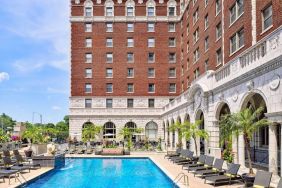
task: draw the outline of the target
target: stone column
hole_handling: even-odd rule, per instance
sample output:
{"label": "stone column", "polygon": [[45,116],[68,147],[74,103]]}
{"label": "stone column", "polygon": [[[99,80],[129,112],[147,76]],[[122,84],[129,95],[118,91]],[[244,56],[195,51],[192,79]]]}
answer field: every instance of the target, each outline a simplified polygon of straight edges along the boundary
{"label": "stone column", "polygon": [[237,143],[238,139],[237,141],[237,136],[233,135],[232,138],[232,151],[234,159],[234,163],[238,163],[239,162],[238,159],[238,141]]}
{"label": "stone column", "polygon": [[176,129],[175,134],[175,148],[177,148],[178,143],[179,145],[178,140],[178,135],[179,137],[178,132]]}
{"label": "stone column", "polygon": [[172,137],[173,139],[172,133],[173,135],[172,131],[169,132],[170,140],[170,150],[174,149],[173,148],[172,141],[173,140]]}
{"label": "stone column", "polygon": [[275,124],[271,124],[269,127],[269,171],[276,175],[278,174],[278,153],[277,136],[277,128]]}
{"label": "stone column", "polygon": [[244,139],[242,134],[240,134],[238,140],[238,162],[241,166],[245,166],[245,146]]}

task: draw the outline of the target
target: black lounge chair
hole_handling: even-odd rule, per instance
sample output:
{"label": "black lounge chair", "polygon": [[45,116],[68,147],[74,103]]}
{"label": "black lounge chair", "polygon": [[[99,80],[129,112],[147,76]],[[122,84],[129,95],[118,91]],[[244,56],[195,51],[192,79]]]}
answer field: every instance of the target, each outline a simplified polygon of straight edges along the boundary
{"label": "black lounge chair", "polygon": [[222,168],[224,161],[223,159],[216,159],[212,169],[204,170],[199,170],[195,172],[195,175],[200,175],[201,177],[205,176],[218,174],[222,172]]}
{"label": "black lounge chair", "polygon": [[208,181],[212,182],[215,187],[216,183],[228,182],[230,184],[232,180],[240,178],[237,173],[238,173],[240,166],[240,164],[235,164],[231,163],[229,166],[228,170],[222,175],[213,176],[209,176],[205,177],[205,182],[204,182],[205,184],[207,180]]}
{"label": "black lounge chair", "polygon": [[170,152],[168,151],[166,155],[163,157],[166,158],[176,157],[180,155],[182,149],[181,148],[177,148],[175,152]]}
{"label": "black lounge chair", "polygon": [[14,177],[18,175],[16,174],[20,171],[16,170],[12,170],[2,169],[0,171],[0,177],[4,179],[3,180],[4,183],[5,181],[5,179],[4,178],[7,177],[9,178],[9,183],[10,185],[10,180],[13,175]]}
{"label": "black lounge chair", "polygon": [[194,154],[195,153],[191,151],[187,151],[187,152],[184,157],[184,158],[177,160],[174,161],[174,163],[181,164],[179,165],[186,163],[188,163],[194,160],[193,156]]}
{"label": "black lounge chair", "polygon": [[270,186],[271,179],[272,175],[272,172],[262,171],[257,171],[254,182],[253,187],[256,188],[261,188],[261,187],[265,188],[269,188]]}
{"label": "black lounge chair", "polygon": [[4,163],[4,167],[7,169],[16,170],[20,172],[25,171],[23,170],[28,170],[30,173],[30,167],[25,166],[18,164],[13,164],[13,163],[9,157],[4,157],[2,158]]}
{"label": "black lounge chair", "polygon": [[8,157],[11,158],[12,163],[16,163],[16,160],[12,158],[11,154],[9,150],[3,150],[3,155],[4,157]]}
{"label": "black lounge chair", "polygon": [[195,162],[190,164],[186,164],[182,166],[182,169],[194,167],[201,166],[203,166],[205,162],[206,156],[207,155],[200,155],[200,156],[197,162],[196,160]]}
{"label": "black lounge chair", "polygon": [[[214,157],[208,156],[207,155],[205,162],[203,166],[191,167],[187,169],[189,173],[190,172],[194,172],[194,173],[199,170],[205,170],[212,169],[214,161]],[[195,177],[195,174],[194,175]]]}
{"label": "black lounge chair", "polygon": [[173,162],[180,160],[182,160],[184,157],[185,159],[185,157],[187,154],[189,150],[181,150],[181,152],[179,156],[171,157],[168,159]]}
{"label": "black lounge chair", "polygon": [[21,155],[15,155],[16,161],[17,159],[17,164],[20,166],[28,167],[32,169],[34,169],[41,168],[40,164],[35,164],[29,161],[25,161]]}

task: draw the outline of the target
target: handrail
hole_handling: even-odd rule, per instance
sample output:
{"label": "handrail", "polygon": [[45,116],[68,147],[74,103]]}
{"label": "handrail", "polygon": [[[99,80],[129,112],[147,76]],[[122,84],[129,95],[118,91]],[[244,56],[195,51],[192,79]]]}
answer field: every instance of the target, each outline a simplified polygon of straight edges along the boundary
{"label": "handrail", "polygon": [[[27,183],[27,181],[23,175],[19,172],[17,172],[15,176],[15,180],[18,180],[20,183],[20,185],[23,185]],[[25,181],[23,182],[21,181],[19,177],[20,177]],[[10,181],[10,180],[9,179],[9,181]],[[9,183],[10,185],[10,182]]]}
{"label": "handrail", "polygon": [[181,181],[183,179],[184,179],[183,184],[184,182],[184,185],[188,187],[189,185],[189,179],[187,175],[182,172],[180,173],[176,176],[176,177],[173,182],[175,183],[174,188],[175,186],[175,185]]}

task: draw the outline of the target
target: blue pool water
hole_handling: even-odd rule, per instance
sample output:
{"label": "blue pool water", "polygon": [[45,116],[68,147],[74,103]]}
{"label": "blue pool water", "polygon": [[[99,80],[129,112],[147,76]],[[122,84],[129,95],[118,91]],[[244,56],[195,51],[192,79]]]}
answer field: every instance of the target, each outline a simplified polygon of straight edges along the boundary
{"label": "blue pool water", "polygon": [[151,160],[146,158],[138,159],[106,158],[100,158],[96,159],[66,159],[66,166],[60,169],[56,169],[26,186],[29,188],[173,188],[174,185],[170,178],[163,173]]}

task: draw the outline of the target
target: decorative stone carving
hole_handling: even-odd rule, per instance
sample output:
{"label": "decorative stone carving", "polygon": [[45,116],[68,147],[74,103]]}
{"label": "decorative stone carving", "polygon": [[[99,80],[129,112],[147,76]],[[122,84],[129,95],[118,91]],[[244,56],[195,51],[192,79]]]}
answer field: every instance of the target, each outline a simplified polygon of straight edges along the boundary
{"label": "decorative stone carving", "polygon": [[276,75],[273,76],[269,84],[269,86],[271,90],[275,90],[279,87],[280,83],[280,76],[276,74]]}
{"label": "decorative stone carving", "polygon": [[159,0],[159,4],[163,4],[164,2],[164,0]]}
{"label": "decorative stone carving", "polygon": [[122,0],[119,0],[117,1],[119,5],[120,4],[122,3]]}
{"label": "decorative stone carving", "polygon": [[80,0],[75,0],[75,4],[80,4]]}
{"label": "decorative stone carving", "polygon": [[97,4],[101,4],[101,0],[97,0]]}
{"label": "decorative stone carving", "polygon": [[222,100],[224,100],[224,94],[222,93],[219,94],[219,99]]}
{"label": "decorative stone carving", "polygon": [[232,96],[232,99],[235,103],[238,99],[238,92],[239,91],[235,90]]}
{"label": "decorative stone carving", "polygon": [[141,4],[143,3],[143,0],[138,0],[138,3]]}
{"label": "decorative stone carving", "polygon": [[270,48],[273,50],[277,48],[279,44],[279,35],[278,35],[274,37],[272,37],[274,38],[270,40]]}
{"label": "decorative stone carving", "polygon": [[196,92],[194,98],[195,108],[193,109],[196,109],[200,107],[202,102],[202,100],[201,91],[200,90]]}
{"label": "decorative stone carving", "polygon": [[250,92],[253,88],[254,90],[254,84],[253,80],[252,80],[248,82],[247,81],[246,86]]}

